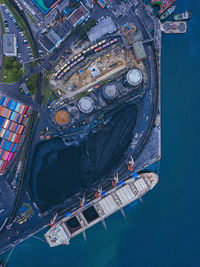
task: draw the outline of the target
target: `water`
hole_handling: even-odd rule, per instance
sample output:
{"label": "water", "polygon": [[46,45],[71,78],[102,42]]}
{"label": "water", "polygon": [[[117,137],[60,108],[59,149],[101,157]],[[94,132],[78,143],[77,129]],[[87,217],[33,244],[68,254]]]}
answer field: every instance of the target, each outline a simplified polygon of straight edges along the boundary
{"label": "water", "polygon": [[67,266],[78,267],[150,267],[200,267],[199,249],[200,231],[200,217],[199,213],[200,189],[199,161],[200,157],[199,148],[199,133],[200,129],[199,116],[199,106],[200,92],[199,87],[200,35],[199,29],[200,25],[200,2],[196,0],[177,0],[178,12],[188,9],[192,11],[193,17],[188,26],[188,31],[186,35],[169,36],[163,35],[162,66],[162,156],[160,172],[160,181],[157,187],[144,197],[144,205],[140,204],[132,208],[126,210],[127,217],[125,221],[119,212],[107,219],[108,231],[104,230],[103,226],[99,224],[87,231],[87,242],[80,236],[72,240],[69,247],[60,247],[52,249],[42,242],[32,238],[16,248],[8,266],[13,267]]}

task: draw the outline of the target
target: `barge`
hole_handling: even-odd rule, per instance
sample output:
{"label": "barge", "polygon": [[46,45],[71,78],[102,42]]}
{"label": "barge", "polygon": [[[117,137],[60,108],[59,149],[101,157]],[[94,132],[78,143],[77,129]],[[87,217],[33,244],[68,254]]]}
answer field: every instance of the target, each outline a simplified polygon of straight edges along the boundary
{"label": "barge", "polygon": [[187,25],[186,22],[182,21],[183,22],[173,21],[168,21],[170,22],[166,22],[162,24],[161,25],[161,31],[165,32],[163,33],[172,34],[179,34],[186,33],[187,29]]}

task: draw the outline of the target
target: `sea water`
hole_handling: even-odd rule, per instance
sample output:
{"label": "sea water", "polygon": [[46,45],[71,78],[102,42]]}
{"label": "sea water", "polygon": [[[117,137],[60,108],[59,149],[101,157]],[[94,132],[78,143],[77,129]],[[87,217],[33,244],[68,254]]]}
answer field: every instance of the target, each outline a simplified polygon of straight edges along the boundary
{"label": "sea water", "polygon": [[[139,204],[130,208],[126,209],[126,219],[119,213],[115,214],[106,220],[108,230],[106,232],[100,223],[87,231],[87,243],[81,235],[71,240],[70,246],[63,246],[52,248],[36,239],[30,238],[15,249],[9,262],[8,266],[13,267],[67,266],[74,267],[150,267],[200,267],[200,261],[200,168],[200,143],[199,139],[200,135],[200,63],[200,0],[176,0],[177,13],[190,10],[194,16],[188,24],[188,32],[183,35],[163,35],[162,40],[162,156],[159,176],[160,180],[155,189],[143,197],[144,204]],[[42,237],[43,233],[36,235]]]}

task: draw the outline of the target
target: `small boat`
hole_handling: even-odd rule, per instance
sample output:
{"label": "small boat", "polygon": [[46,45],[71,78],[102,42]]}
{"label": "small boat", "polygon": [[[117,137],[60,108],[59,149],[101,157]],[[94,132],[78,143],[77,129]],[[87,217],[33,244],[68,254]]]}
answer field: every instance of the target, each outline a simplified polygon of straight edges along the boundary
{"label": "small boat", "polygon": [[160,20],[165,20],[167,18],[175,11],[176,7],[177,6],[172,6],[166,10],[160,17]]}
{"label": "small boat", "polygon": [[192,16],[192,13],[187,11],[186,12],[179,14],[174,15],[173,18],[175,21],[185,20],[189,20]]}

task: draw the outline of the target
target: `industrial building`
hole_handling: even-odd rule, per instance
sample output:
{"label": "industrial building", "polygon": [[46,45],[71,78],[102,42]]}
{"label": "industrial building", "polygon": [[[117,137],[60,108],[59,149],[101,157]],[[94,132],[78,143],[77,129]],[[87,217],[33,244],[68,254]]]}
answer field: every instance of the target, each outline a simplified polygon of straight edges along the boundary
{"label": "industrial building", "polygon": [[81,4],[79,8],[74,11],[68,18],[69,23],[70,22],[73,27],[77,26],[77,25],[82,23],[89,15],[89,11],[85,6]]}
{"label": "industrial building", "polygon": [[52,53],[65,39],[71,32],[72,28],[73,28],[69,22],[67,21],[66,21],[59,27],[55,27],[57,26],[52,27],[50,31],[39,40],[39,41],[42,46],[48,53]]}
{"label": "industrial building", "polygon": [[91,30],[87,32],[87,35],[90,41],[90,42],[94,42],[106,35],[108,34],[115,33],[113,32],[117,31],[117,27],[111,17],[107,17],[99,22],[96,26],[92,27],[92,29]]}
{"label": "industrial building", "polygon": [[13,56],[17,56],[17,40],[15,35],[13,34],[4,34],[3,37],[3,53],[4,55],[9,57]]}

